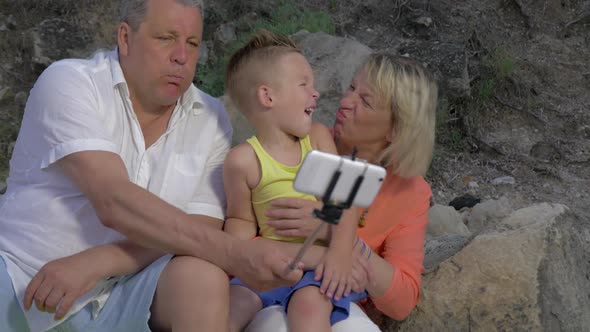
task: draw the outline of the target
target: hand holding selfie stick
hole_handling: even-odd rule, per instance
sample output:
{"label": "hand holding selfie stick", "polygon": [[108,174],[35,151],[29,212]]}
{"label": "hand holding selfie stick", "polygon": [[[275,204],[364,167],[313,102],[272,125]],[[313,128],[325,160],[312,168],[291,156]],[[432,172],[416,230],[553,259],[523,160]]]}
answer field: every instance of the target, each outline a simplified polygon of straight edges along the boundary
{"label": "hand holding selfie stick", "polygon": [[[327,223],[337,225],[339,222],[344,209],[350,208],[364,179],[364,173],[358,176],[345,202],[337,202],[331,199],[332,193],[342,173],[339,167],[334,173],[322,198],[323,206],[321,210],[315,209],[314,208],[313,215],[323,221],[310,236],[307,237],[295,258],[294,261],[288,265],[291,270],[295,269],[298,263],[302,258],[306,251],[312,246]],[[357,150],[356,146],[350,158],[354,161]],[[340,165],[342,165],[342,159]]]}

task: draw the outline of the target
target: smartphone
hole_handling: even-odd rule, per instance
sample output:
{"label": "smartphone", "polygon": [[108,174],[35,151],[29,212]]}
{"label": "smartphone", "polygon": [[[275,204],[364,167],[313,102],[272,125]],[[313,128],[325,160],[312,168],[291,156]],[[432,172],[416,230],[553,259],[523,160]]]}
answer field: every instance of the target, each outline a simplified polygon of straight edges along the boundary
{"label": "smartphone", "polygon": [[330,197],[328,199],[333,201],[344,202],[348,200],[357,180],[362,176],[362,181],[351,205],[362,207],[368,207],[372,202],[378,192],[385,177],[386,172],[384,168],[367,162],[362,160],[352,160],[348,157],[339,156],[315,150],[307,154],[295,178],[294,185],[294,189],[301,192],[313,195],[321,199],[323,199],[333,177],[336,172],[340,172],[338,179]]}

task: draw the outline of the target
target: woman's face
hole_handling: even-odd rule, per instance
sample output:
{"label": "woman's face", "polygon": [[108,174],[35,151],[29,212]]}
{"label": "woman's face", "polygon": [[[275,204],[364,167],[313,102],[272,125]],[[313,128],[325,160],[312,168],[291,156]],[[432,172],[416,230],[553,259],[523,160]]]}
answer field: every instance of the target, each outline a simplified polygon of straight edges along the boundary
{"label": "woman's face", "polygon": [[341,100],[336,116],[333,132],[340,154],[347,154],[351,152],[354,146],[358,147],[360,151],[370,151],[374,154],[379,154],[389,143],[391,139],[392,123],[392,115],[390,109],[383,101],[379,100],[371,85],[366,81],[366,70],[364,69],[356,74]]}

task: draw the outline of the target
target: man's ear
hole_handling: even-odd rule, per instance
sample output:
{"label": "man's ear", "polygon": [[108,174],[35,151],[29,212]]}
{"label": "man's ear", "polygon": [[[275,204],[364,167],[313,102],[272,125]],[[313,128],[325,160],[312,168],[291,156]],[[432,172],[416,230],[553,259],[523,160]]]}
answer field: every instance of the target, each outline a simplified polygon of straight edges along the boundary
{"label": "man's ear", "polygon": [[258,101],[263,107],[269,108],[273,106],[273,101],[272,90],[269,86],[265,85],[261,85],[257,88],[256,92]]}
{"label": "man's ear", "polygon": [[128,55],[129,51],[129,35],[131,31],[131,28],[128,23],[124,22],[122,22],[121,24],[120,22],[117,32],[117,43],[120,55]]}

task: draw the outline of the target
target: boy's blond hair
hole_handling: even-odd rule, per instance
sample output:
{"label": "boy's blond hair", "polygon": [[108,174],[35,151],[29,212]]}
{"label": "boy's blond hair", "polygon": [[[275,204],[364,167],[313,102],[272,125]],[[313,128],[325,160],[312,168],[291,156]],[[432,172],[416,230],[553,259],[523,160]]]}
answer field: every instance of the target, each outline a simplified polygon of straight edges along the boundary
{"label": "boy's blond hair", "polygon": [[289,37],[278,34],[262,29],[257,32],[246,44],[232,55],[230,59],[226,70],[225,81],[226,93],[235,107],[241,112],[246,113],[250,108],[253,101],[256,97],[256,90],[261,83],[271,84],[274,77],[275,71],[274,65],[281,56],[291,53],[302,53],[296,45]]}
{"label": "boy's blond hair", "polygon": [[394,173],[404,177],[421,176],[425,175],[431,163],[435,140],[435,124],[438,89],[435,81],[431,74],[419,63],[409,58],[387,54],[373,54],[361,65],[361,70],[366,70],[367,80],[372,86],[376,94],[377,99],[392,112],[392,142],[382,153],[378,160],[383,166],[392,167]]}

